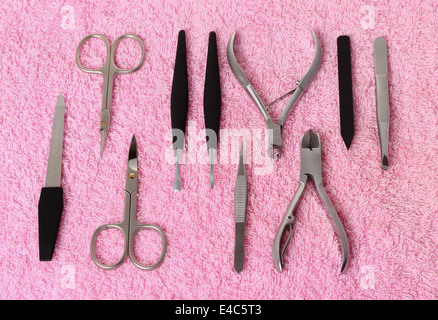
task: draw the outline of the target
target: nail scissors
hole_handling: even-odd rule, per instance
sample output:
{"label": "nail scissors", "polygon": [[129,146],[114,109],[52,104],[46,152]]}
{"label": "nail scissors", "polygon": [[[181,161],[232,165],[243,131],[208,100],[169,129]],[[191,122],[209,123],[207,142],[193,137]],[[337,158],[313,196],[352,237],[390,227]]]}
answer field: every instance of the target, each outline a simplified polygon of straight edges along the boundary
{"label": "nail scissors", "polygon": [[272,160],[274,157],[274,150],[276,150],[276,157],[277,161],[281,157],[282,145],[282,131],[284,123],[290,112],[310,83],[316,74],[320,66],[322,58],[322,49],[319,40],[314,31],[312,33],[316,47],[315,55],[311,65],[307,72],[302,79],[297,81],[297,87],[291,91],[292,95],[286,105],[276,125],[268,113],[268,108],[263,103],[255,90],[243,72],[236,59],[233,48],[236,30],[231,36],[228,42],[227,49],[227,57],[230,68],[241,85],[247,92],[262,114],[266,122],[269,132],[269,144],[268,151]]}
{"label": "nail scissors", "polygon": [[[108,132],[110,117],[110,113],[112,98],[113,84],[114,76],[117,74],[127,74],[135,72],[142,66],[145,56],[145,50],[144,45],[140,38],[132,34],[126,34],[119,36],[111,47],[108,40],[102,34],[90,34],[82,39],[79,44],[76,51],[76,62],[80,70],[89,73],[93,73],[102,74],[104,78],[100,127],[101,137],[101,157],[102,157]],[[91,38],[98,38],[104,41],[106,47],[107,55],[103,66],[97,69],[88,69],[83,66],[80,61],[80,51],[84,43]],[[129,69],[122,69],[117,67],[115,63],[115,51],[120,41],[125,38],[129,38],[138,42],[141,48],[141,58],[139,63],[135,68]]]}
{"label": "nail scissors", "polygon": [[[331,222],[333,226],[336,234],[340,239],[342,247],[342,256],[341,273],[344,271],[347,265],[349,253],[349,247],[348,240],[341,222],[334,207],[324,189],[322,180],[321,157],[321,144],[319,134],[311,130],[307,130],[302,137],[301,146],[301,168],[298,188],[287,209],[285,216],[281,222],[276,234],[273,247],[273,258],[277,270],[281,272],[284,265],[284,255],[292,237],[292,229],[295,219],[294,214],[300,201],[309,178],[313,179],[317,191],[320,197],[327,207],[330,213]],[[288,232],[288,235],[282,248],[281,243],[284,237]]]}
{"label": "nail scissors", "polygon": [[[122,223],[108,224],[104,224],[97,228],[93,235],[91,242],[91,256],[96,265],[104,269],[114,269],[120,266],[124,261],[128,255],[135,266],[143,270],[152,270],[158,267],[163,262],[167,247],[167,242],[165,234],[161,228],[152,224],[140,224],[136,219],[137,195],[138,173],[138,163],[136,139],[134,134],[131,141],[129,152],[126,179],[125,195],[124,216]],[[106,265],[100,262],[95,254],[96,240],[99,233],[106,229],[116,229],[121,230],[124,236],[124,250],[121,259],[113,265]],[[157,231],[161,237],[161,254],[157,262],[150,265],[143,265],[136,260],[133,250],[133,244],[136,233],[142,229],[149,229]]]}

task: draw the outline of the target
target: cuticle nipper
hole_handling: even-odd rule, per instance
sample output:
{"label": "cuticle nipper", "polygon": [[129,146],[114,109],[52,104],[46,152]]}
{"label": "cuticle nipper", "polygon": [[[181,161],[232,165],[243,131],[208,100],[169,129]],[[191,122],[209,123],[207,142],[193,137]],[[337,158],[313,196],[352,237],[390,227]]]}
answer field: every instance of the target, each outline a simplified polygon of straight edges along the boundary
{"label": "cuticle nipper", "polygon": [[272,160],[274,157],[274,150],[276,150],[276,157],[277,161],[281,157],[282,147],[282,130],[285,121],[294,106],[307,88],[319,69],[322,58],[322,50],[320,42],[315,32],[313,30],[312,33],[316,47],[315,55],[310,67],[302,79],[297,81],[297,87],[290,92],[292,94],[284,109],[276,124],[275,124],[268,113],[268,108],[264,105],[259,96],[243,72],[237,61],[234,52],[234,41],[236,33],[235,30],[228,41],[227,50],[227,56],[228,62],[232,71],[239,82],[247,92],[262,114],[266,122],[269,132],[269,144],[268,151]]}

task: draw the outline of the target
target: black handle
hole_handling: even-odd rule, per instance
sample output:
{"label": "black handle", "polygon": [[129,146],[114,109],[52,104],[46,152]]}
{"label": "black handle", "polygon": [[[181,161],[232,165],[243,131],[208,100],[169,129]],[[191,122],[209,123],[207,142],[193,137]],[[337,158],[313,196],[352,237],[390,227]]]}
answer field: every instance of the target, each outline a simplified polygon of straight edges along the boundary
{"label": "black handle", "polygon": [[53,254],[56,241],[63,208],[63,191],[61,187],[44,187],[42,189],[38,206],[39,241],[40,261],[51,261]]}
{"label": "black handle", "polygon": [[[171,95],[171,117],[172,129],[179,129],[185,134],[189,100],[188,87],[187,59],[186,52],[185,31],[181,30],[178,35],[178,40],[174,72]],[[175,142],[175,135],[174,140]]]}
{"label": "black handle", "polygon": [[[220,120],[221,114],[221,92],[219,68],[217,47],[216,38],[216,32],[210,32],[209,37],[207,61],[204,94],[204,109],[205,125],[207,137],[207,147],[217,149],[217,143],[219,135]],[[210,131],[208,129],[212,130],[214,134]]]}

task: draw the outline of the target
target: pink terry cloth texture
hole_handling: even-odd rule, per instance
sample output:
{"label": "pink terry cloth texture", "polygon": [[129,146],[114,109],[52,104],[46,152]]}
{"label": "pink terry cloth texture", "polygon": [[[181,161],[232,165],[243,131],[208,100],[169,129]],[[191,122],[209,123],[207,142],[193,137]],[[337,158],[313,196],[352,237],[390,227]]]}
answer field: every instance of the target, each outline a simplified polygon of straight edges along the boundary
{"label": "pink terry cloth texture", "polygon": [[[438,64],[438,1],[220,1],[216,0],[128,1],[4,1],[0,5],[0,150],[1,158],[0,213],[0,299],[96,299],[195,300],[250,299],[259,300],[438,299],[438,179],[437,142]],[[125,177],[129,144],[134,133],[138,142],[139,172],[137,217],[140,222],[159,225],[167,235],[168,247],[163,265],[152,271],[139,270],[127,259],[117,270],[100,270],[90,258],[90,240],[96,227],[123,219]],[[92,33],[104,34],[112,44],[118,36],[130,32],[142,38],[146,52],[144,64],[135,74],[115,76],[109,134],[104,154],[101,160],[99,127],[103,82],[102,75],[84,73],[76,66],[75,53],[81,38]],[[273,238],[297,187],[300,169],[300,138],[307,129],[316,130],[321,136],[323,184],[343,223],[350,243],[350,261],[344,274],[340,274],[341,257],[327,211],[311,182],[301,201],[282,273],[276,271],[272,256]],[[323,54],[320,70],[286,120],[283,130],[283,153],[278,163],[266,160],[266,125],[262,116],[233,75],[226,58],[227,40],[236,29],[235,51],[237,60],[265,104],[291,90],[308,69],[316,51],[311,30],[320,38]],[[45,180],[55,105],[58,95],[64,95],[66,103],[62,179],[65,201],[54,257],[51,262],[40,262],[38,244],[38,200]],[[189,111],[184,163],[181,167],[182,191],[174,192],[172,188],[175,166],[171,144],[170,99],[178,31],[186,30],[189,85]],[[213,191],[209,185],[209,167],[204,132],[203,97],[209,31],[217,34],[222,94],[221,132]],[[388,41],[390,112],[389,171],[381,170],[376,113],[373,40],[381,35]],[[343,34],[351,37],[355,133],[350,150],[346,148],[340,133],[336,39]],[[239,274],[234,271],[234,188],[237,171],[239,140],[244,138],[249,195],[246,228],[244,270]],[[115,262],[121,253],[123,240],[116,231],[106,231],[98,237],[97,252],[106,263]],[[135,254],[141,262],[150,263],[159,256],[158,234],[141,232],[135,242]],[[80,51],[83,64],[96,68],[103,63],[106,52],[102,41],[93,39]],[[139,61],[140,47],[130,39],[122,41],[116,53],[116,64],[132,68]],[[275,103],[268,111],[276,122],[288,98]]]}

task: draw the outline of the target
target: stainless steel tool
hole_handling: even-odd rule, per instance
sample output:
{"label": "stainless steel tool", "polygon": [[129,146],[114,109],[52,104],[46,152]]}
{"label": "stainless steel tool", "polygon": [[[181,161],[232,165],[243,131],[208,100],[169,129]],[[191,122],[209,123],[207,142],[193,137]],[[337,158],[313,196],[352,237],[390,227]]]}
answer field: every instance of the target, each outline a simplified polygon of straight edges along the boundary
{"label": "stainless steel tool", "polygon": [[52,259],[57,238],[61,218],[63,210],[63,190],[61,186],[61,177],[63,145],[64,129],[65,103],[63,96],[61,94],[56,103],[55,113],[53,123],[50,148],[45,182],[45,186],[42,188],[38,206],[39,245],[39,251],[40,261],[51,261]]}
{"label": "stainless steel tool", "polygon": [[239,273],[243,270],[244,260],[244,243],[247,208],[248,194],[246,172],[244,162],[244,158],[243,141],[240,149],[239,162],[237,176],[235,186],[234,202],[235,216],[235,244],[234,261],[234,265],[235,271]]}
{"label": "stainless steel tool", "polygon": [[[321,162],[321,144],[319,134],[311,130],[307,130],[304,134],[301,141],[301,167],[298,188],[288,207],[275,236],[273,248],[273,257],[275,265],[278,271],[282,271],[284,264],[284,260],[285,252],[289,244],[292,237],[292,230],[295,220],[294,214],[300,201],[309,178],[313,180],[317,191],[321,199],[327,207],[330,214],[329,217],[336,235],[338,236],[342,247],[342,261],[340,271],[344,272],[348,262],[349,252],[349,246],[347,237],[341,222],[333,205],[327,195],[323,186]],[[287,236],[283,244],[282,243],[286,234]]]}
{"label": "stainless steel tool", "polygon": [[312,33],[316,47],[315,55],[311,64],[308,70],[301,80],[297,80],[297,87],[290,92],[292,94],[276,124],[275,124],[268,113],[268,108],[264,105],[259,96],[243,72],[237,61],[234,52],[234,42],[236,34],[236,30],[231,36],[228,42],[227,49],[227,56],[230,67],[236,78],[243,88],[244,88],[258,108],[266,122],[269,132],[269,142],[268,151],[271,158],[274,158],[274,150],[276,154],[275,158],[278,160],[281,156],[282,148],[282,132],[283,126],[290,112],[310,83],[316,74],[320,66],[322,58],[322,47],[316,34],[313,30]]}
{"label": "stainless steel tool", "polygon": [[374,56],[375,70],[376,92],[376,105],[378,129],[381,154],[381,165],[383,170],[388,170],[389,163],[388,148],[389,126],[390,117],[389,112],[389,101],[388,78],[387,42],[383,37],[379,37],[374,40]]}

